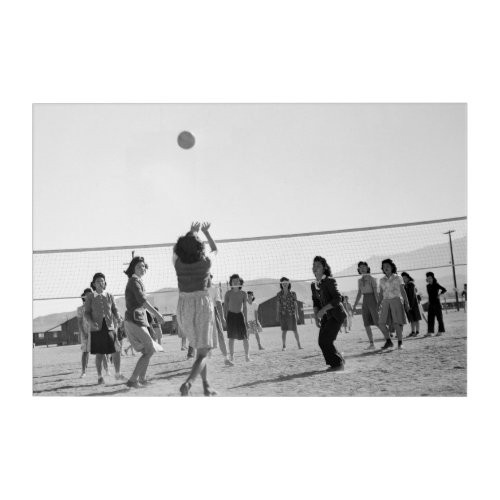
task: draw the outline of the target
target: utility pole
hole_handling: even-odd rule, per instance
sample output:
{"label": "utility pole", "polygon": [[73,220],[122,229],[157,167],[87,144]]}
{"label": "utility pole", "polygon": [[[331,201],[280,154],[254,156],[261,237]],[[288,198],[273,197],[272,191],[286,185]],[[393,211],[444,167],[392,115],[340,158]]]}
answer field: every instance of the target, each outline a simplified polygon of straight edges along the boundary
{"label": "utility pole", "polygon": [[457,312],[460,309],[459,304],[458,292],[457,285],[455,267],[453,249],[452,242],[451,233],[455,232],[455,230],[449,230],[448,232],[442,233],[444,234],[448,234],[449,238],[450,249],[451,255],[451,262],[452,266],[454,283],[456,302]]}
{"label": "utility pole", "polygon": [[[132,259],[133,259],[135,255],[135,251],[134,249],[131,253],[132,255]],[[129,262],[125,263],[122,265],[128,266],[129,264]]]}

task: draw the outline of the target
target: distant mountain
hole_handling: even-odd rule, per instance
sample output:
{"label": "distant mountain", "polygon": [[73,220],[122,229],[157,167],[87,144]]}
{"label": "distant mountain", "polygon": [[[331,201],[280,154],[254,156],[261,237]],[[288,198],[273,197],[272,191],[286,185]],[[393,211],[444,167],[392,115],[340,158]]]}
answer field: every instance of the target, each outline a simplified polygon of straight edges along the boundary
{"label": "distant mountain", "polygon": [[[451,268],[433,268],[432,264],[437,262],[441,265],[448,262],[449,244],[446,242],[438,245],[432,245],[408,252],[393,253],[389,255],[375,255],[362,257],[371,265],[372,271],[376,277],[380,279],[380,262],[384,259],[390,257],[397,264],[398,272],[414,268],[421,268],[421,270],[411,272],[416,281],[417,288],[425,295],[425,271],[434,270],[438,281],[447,289],[449,298],[453,295],[453,281]],[[279,278],[262,278],[256,280],[246,281],[244,287],[246,291],[253,290],[256,297],[256,303],[259,304],[272,297],[279,291]],[[149,294],[150,300],[163,313],[175,313],[178,299],[178,288],[162,288]],[[353,262],[351,266],[336,272],[334,276],[350,276],[346,278],[338,278],[338,286],[342,293],[349,296],[350,300],[354,301],[357,291],[357,262]],[[33,331],[42,332],[62,323],[76,315],[76,310],[37,317],[33,321]],[[297,297],[307,305],[311,304],[310,282],[314,279],[312,275],[310,281],[294,281],[291,276],[292,290],[297,293]],[[456,263],[461,264],[466,260],[467,250],[467,237],[463,237],[453,241],[453,245]],[[466,267],[457,267],[457,282],[460,292],[466,279]],[[123,316],[125,309],[125,299],[121,297],[116,299],[117,306]]]}

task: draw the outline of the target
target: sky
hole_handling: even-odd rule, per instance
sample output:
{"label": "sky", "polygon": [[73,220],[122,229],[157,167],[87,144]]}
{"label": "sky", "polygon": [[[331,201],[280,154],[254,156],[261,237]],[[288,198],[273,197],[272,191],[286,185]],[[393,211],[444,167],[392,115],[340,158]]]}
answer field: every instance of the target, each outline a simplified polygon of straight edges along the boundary
{"label": "sky", "polygon": [[[191,220],[210,220],[214,239],[223,239],[322,231],[456,217],[466,215],[466,106],[462,104],[360,104],[220,105],[45,104],[34,106],[33,191],[33,249],[41,250],[169,243],[188,230]],[[197,139],[191,150],[180,149],[175,139],[182,130],[190,130]],[[61,304],[35,301],[33,316],[61,310]]]}
{"label": "sky", "polygon": [[[33,191],[33,246],[34,250],[162,243],[171,242],[188,229],[192,220],[211,220],[213,236],[222,239],[339,229],[461,216],[466,215],[466,106],[462,104],[358,105],[341,104],[235,105],[44,104],[34,106]],[[183,150],[176,143],[177,134],[183,130],[190,130],[197,141],[192,150]]]}

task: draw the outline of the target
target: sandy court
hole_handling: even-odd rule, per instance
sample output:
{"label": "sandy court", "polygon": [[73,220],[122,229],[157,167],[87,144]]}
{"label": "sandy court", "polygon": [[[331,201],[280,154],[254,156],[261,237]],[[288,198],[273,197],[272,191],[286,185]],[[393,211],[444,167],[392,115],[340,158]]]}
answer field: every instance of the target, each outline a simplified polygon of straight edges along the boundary
{"label": "sandy court", "polygon": [[[221,396],[454,396],[467,396],[467,344],[466,313],[453,311],[443,315],[447,332],[441,337],[422,338],[427,326],[422,320],[420,336],[415,339],[405,339],[404,349],[381,353],[379,349],[383,343],[383,337],[379,330],[374,330],[377,351],[364,351],[368,344],[361,317],[354,316],[352,330],[349,334],[341,333],[336,344],[346,358],[346,371],[337,373],[325,372],[326,366],[317,343],[318,329],[311,323],[299,326],[299,332],[304,350],[298,350],[292,332],[287,333],[287,351],[281,351],[281,333],[279,328],[266,328],[261,336],[265,351],[258,351],[255,338],[250,339],[252,362],[245,362],[242,342],[235,343],[235,367],[226,367],[220,350],[214,352],[209,364],[209,379]],[[80,346],[48,347],[36,347],[33,351],[33,395],[39,396],[178,396],[180,386],[189,373],[191,361],[186,359],[186,351],[180,351],[180,339],[176,336],[164,336],[163,343],[165,352],[153,356],[147,376],[154,382],[149,386],[139,389],[129,389],[114,380],[114,376],[105,377],[106,385],[98,387],[95,366],[95,356],[91,356],[87,377],[80,380]],[[122,357],[122,373],[126,376],[130,375],[138,357]],[[203,396],[201,382],[198,379],[192,391],[193,396]],[[405,325],[404,337],[410,332],[409,325]]]}

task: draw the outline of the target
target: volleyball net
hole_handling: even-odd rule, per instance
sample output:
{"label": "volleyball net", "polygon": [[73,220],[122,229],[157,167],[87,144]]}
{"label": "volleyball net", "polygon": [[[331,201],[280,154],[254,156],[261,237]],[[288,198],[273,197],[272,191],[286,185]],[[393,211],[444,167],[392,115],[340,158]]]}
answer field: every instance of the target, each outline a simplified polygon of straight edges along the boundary
{"label": "volleyball net", "polygon": [[[440,280],[451,276],[451,254],[448,231],[451,231],[455,267],[460,277],[465,276],[467,263],[467,217],[393,225],[297,234],[217,240],[216,229],[213,235],[219,249],[212,268],[215,283],[221,284],[224,292],[231,274],[238,273],[245,281],[245,290],[255,290],[258,304],[279,291],[279,278],[289,278],[300,300],[310,303],[309,283],[314,280],[312,269],[313,258],[317,255],[325,256],[340,287],[346,293],[356,289],[357,261],[367,261],[374,275],[380,274],[381,260],[391,258],[396,264],[399,272],[406,271],[414,274],[416,279],[425,278],[425,271],[432,270]],[[152,245],[37,251],[33,251],[33,301],[49,301],[79,298],[84,288],[88,287],[93,275],[97,272],[105,273],[108,290],[117,297],[123,297],[127,279],[124,272],[133,255],[144,256],[149,268],[144,280],[151,301],[164,313],[175,311],[178,295],[176,274],[172,262],[173,243]]]}

